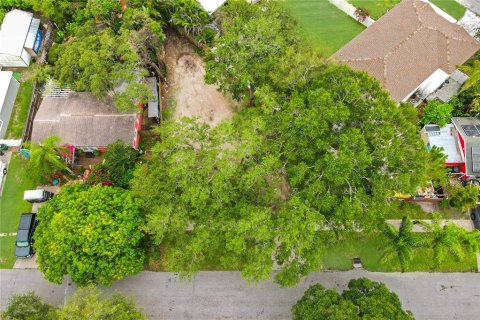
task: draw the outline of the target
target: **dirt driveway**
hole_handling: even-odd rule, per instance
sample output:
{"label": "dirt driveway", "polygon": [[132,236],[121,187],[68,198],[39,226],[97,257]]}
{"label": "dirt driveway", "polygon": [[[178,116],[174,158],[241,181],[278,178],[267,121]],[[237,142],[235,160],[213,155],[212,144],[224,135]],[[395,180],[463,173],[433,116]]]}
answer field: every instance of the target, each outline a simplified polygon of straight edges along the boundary
{"label": "dirt driveway", "polygon": [[185,39],[172,32],[167,34],[167,39],[165,47],[165,60],[167,68],[167,86],[165,97],[167,100],[167,106],[174,106],[175,110],[172,116],[176,119],[184,117],[198,117],[205,122],[213,126],[224,120],[232,117],[235,103],[218,91],[216,86],[205,84],[204,79],[205,71],[202,59],[196,54],[192,45]]}

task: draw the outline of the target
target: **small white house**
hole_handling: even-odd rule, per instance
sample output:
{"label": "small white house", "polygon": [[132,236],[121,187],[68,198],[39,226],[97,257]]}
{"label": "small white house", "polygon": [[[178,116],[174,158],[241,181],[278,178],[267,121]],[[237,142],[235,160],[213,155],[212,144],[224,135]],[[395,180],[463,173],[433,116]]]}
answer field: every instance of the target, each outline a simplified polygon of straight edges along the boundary
{"label": "small white house", "polygon": [[12,112],[15,101],[20,85],[20,84],[13,76],[13,72],[9,71],[0,71],[0,139],[4,138],[9,122]]}
{"label": "small white house", "polygon": [[42,33],[40,27],[40,20],[34,18],[32,13],[16,9],[7,13],[0,28],[0,67],[25,67],[29,65],[32,57],[36,57],[41,45],[42,39]]}

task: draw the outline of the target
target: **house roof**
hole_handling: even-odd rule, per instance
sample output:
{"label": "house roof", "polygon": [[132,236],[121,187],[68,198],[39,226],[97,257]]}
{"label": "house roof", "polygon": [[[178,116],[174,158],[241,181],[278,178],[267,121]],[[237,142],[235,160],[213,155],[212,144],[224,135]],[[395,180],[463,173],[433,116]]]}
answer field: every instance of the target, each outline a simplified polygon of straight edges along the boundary
{"label": "house roof", "polygon": [[7,54],[16,56],[20,56],[24,47],[33,17],[32,13],[16,9],[7,13],[0,28],[0,54]]}
{"label": "house roof", "polygon": [[480,49],[480,43],[473,38],[460,26],[450,22],[435,12],[428,2],[417,0],[403,0],[372,25],[334,54],[335,58],[356,70],[363,70],[379,80],[384,87],[389,91],[393,100],[399,102],[407,98],[420,84],[437,70],[441,69],[449,74],[456,70],[457,66],[462,64]]}
{"label": "house roof", "polygon": [[76,146],[85,146],[96,147],[105,146],[118,140],[122,140],[130,146],[136,136],[135,127],[136,113],[121,113],[115,107],[112,100],[100,101],[92,95],[88,93],[72,93],[66,97],[58,98],[44,97],[33,122],[32,138],[32,142],[38,143],[47,137],[54,135],[62,138],[62,142],[66,144],[72,144]]}
{"label": "house roof", "polygon": [[478,153],[480,150],[480,119],[475,117],[452,117],[452,123],[456,129],[461,135],[464,140],[465,144],[464,148],[466,160],[466,174],[469,175],[480,176],[480,169],[477,164],[480,164],[480,156]]}
{"label": "house roof", "polygon": [[1,111],[7,94],[10,84],[12,80],[13,72],[9,71],[0,71],[0,111]]}

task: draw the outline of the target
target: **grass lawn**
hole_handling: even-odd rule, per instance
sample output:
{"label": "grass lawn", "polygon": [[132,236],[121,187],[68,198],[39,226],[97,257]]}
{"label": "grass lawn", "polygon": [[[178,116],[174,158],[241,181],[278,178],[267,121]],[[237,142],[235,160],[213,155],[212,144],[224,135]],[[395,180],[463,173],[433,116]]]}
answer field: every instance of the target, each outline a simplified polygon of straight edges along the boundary
{"label": "grass lawn", "polygon": [[365,29],[365,27],[350,17],[326,0],[319,1],[317,0],[285,0],[281,2],[291,14],[299,23],[307,38],[312,41],[314,47],[326,55],[331,55]]}
{"label": "grass lawn", "polygon": [[8,236],[4,237],[0,237],[0,269],[12,269],[13,266],[16,260],[15,255],[15,241],[16,237],[14,236]]}
{"label": "grass lawn", "polygon": [[461,19],[464,15],[466,11],[466,9],[460,4],[454,0],[430,0],[430,3],[431,2],[437,6],[457,20]]}
{"label": "grass lawn", "polygon": [[21,82],[20,87],[16,99],[10,120],[6,133],[6,138],[8,139],[21,138],[22,136],[25,125],[28,115],[28,111],[33,89],[33,80],[28,80],[24,81],[20,80],[20,73],[14,73],[15,78]]}
{"label": "grass lawn", "polygon": [[[371,13],[371,17],[375,20],[379,19],[384,14],[395,5],[401,1],[399,0],[392,0],[388,1],[384,0],[347,0],[356,7],[363,7],[368,9]],[[464,7],[454,0],[429,0],[434,4],[453,17],[458,20],[464,16],[466,10]]]}
{"label": "grass lawn", "polygon": [[[432,219],[432,214],[423,210],[418,204],[412,202],[404,201],[400,205],[400,210],[398,211],[393,210],[390,215],[387,216],[386,219],[402,219],[405,215],[411,219]],[[469,219],[469,215],[448,206],[448,204],[444,206],[439,204],[438,214],[439,212],[443,219]]]}
{"label": "grass lawn", "polygon": [[[12,156],[2,194],[0,198],[0,233],[5,233],[16,232],[18,226],[20,214],[23,213],[31,212],[31,204],[23,200],[23,194],[24,190],[31,189],[36,187],[35,183],[29,179],[25,171],[26,160],[22,159],[16,152]],[[15,262],[14,253],[14,247],[15,237],[0,237],[0,268],[11,268]]]}
{"label": "grass lawn", "polygon": [[[148,247],[147,252],[147,260],[144,269],[149,271],[162,272],[174,272],[179,271],[169,268],[168,263],[168,258],[166,253],[170,244],[172,240],[166,240],[159,246],[152,246]],[[232,262],[228,262],[222,261],[222,257],[217,257],[213,258],[207,259],[202,265],[200,269],[206,271],[237,271],[241,270],[241,261]]]}
{"label": "grass lawn", "polygon": [[353,6],[358,7],[356,8],[361,7],[365,8],[369,10],[371,14],[371,18],[375,20],[379,19],[382,16],[390,9],[400,2],[400,0],[392,0],[388,1],[384,0],[348,0]]}
{"label": "grass lawn", "polygon": [[[357,257],[361,258],[364,268],[370,271],[381,272],[387,272],[402,271],[397,260],[392,260],[385,263],[380,263],[386,239],[382,234],[368,235],[357,233],[351,235],[349,238],[335,243],[328,247],[322,257],[323,264],[321,269],[330,270],[348,270],[352,269],[352,258]],[[422,248],[417,250],[408,270],[410,272],[417,271],[462,272],[476,272],[476,257],[473,255],[469,256],[462,262],[455,261],[453,256],[436,269],[432,269],[433,251],[427,248]]]}
{"label": "grass lawn", "polygon": [[3,192],[0,198],[0,232],[16,232],[18,226],[19,218],[21,213],[26,213],[31,211],[32,204],[23,200],[23,194],[25,190],[36,188],[36,184],[29,179],[25,171],[26,161],[17,153],[13,153],[8,169],[8,173],[6,179]]}

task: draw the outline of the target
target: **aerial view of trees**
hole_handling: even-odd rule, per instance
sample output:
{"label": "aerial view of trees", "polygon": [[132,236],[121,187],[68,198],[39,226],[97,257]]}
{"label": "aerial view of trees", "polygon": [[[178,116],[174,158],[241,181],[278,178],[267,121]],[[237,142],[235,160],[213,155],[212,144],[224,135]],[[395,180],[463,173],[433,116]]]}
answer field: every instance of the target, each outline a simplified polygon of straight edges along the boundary
{"label": "aerial view of trees", "polygon": [[142,320],[146,318],[142,310],[137,308],[133,300],[118,293],[107,295],[103,294],[101,290],[94,286],[87,287],[78,289],[73,296],[69,298],[63,306],[57,308],[46,303],[38,296],[33,292],[11,296],[5,311],[1,313],[2,319],[7,320],[68,320],[72,319],[81,320],[100,320],[107,319],[130,320]]}
{"label": "aerial view of trees", "polygon": [[[416,109],[406,103],[398,106],[375,78],[325,58],[304,39],[296,23],[277,1],[265,1],[252,5],[243,0],[233,0],[210,16],[195,0],[142,1],[129,0],[124,11],[115,0],[62,1],[8,0],[8,7],[30,8],[55,21],[56,43],[50,53],[49,66],[35,72],[42,80],[50,76],[77,91],[87,91],[102,99],[112,96],[119,111],[138,110],[138,102],[148,100],[153,95],[142,79],[149,74],[166,80],[165,50],[164,45],[168,33],[177,30],[194,42],[205,61],[205,82],[216,86],[239,106],[232,119],[213,127],[190,118],[178,120],[168,119],[152,130],[152,147],[142,156],[120,141],[108,146],[103,163],[95,166],[85,183],[62,187],[61,193],[39,210],[40,223],[35,236],[39,267],[49,281],[59,282],[67,274],[80,285],[96,282],[109,285],[115,280],[142,270],[145,253],[139,242],[144,241],[167,257],[164,261],[168,269],[192,275],[214,260],[224,270],[236,266],[247,280],[256,281],[269,278],[274,266],[280,268],[275,280],[283,286],[293,286],[304,276],[320,268],[324,249],[356,232],[370,233],[382,231],[387,240],[382,260],[398,260],[402,272],[407,270],[417,247],[425,246],[433,250],[438,265],[449,254],[462,258],[460,248],[475,248],[476,237],[466,237],[451,226],[424,226],[431,236],[418,239],[412,233],[413,221],[404,218],[399,230],[385,224],[385,219],[399,207],[395,193],[414,194],[417,187],[428,181],[443,186],[447,179],[442,150],[434,148],[428,153],[418,134],[419,124],[436,123],[443,127],[457,112],[472,112],[477,82],[465,84],[463,96],[448,104],[430,102],[423,110],[423,119],[419,121]],[[54,138],[31,147],[30,169],[44,176],[64,166],[59,156],[58,140]],[[452,188],[451,205],[464,211],[473,207],[478,199],[478,189],[468,186],[460,189]],[[337,302],[345,316],[360,317],[356,303],[321,287],[326,300],[335,302],[328,314],[336,314]],[[468,72],[474,75],[477,66],[474,62]]]}
{"label": "aerial view of trees", "polygon": [[348,285],[348,289],[339,294],[335,289],[325,289],[322,285],[318,284],[313,285],[305,291],[303,296],[292,308],[292,320],[312,320],[317,319],[336,320],[377,319],[388,320],[392,319],[401,320],[413,320],[414,318],[411,312],[403,310],[398,296],[387,288],[383,283],[372,281],[366,278],[351,279]]}
{"label": "aerial view of trees", "polygon": [[66,150],[66,148],[60,145],[61,139],[56,136],[50,136],[40,143],[36,144],[31,142],[26,144],[30,152],[28,163],[26,169],[33,181],[44,183],[48,179],[46,178],[57,170],[69,170],[65,161],[63,160],[61,152]]}
{"label": "aerial view of trees", "polygon": [[85,285],[92,282],[110,285],[113,281],[138,272],[143,268],[144,253],[140,246],[143,235],[141,228],[144,223],[138,199],[133,198],[128,191],[115,187],[106,187],[99,185],[93,187],[81,184],[73,184],[62,187],[60,193],[39,209],[37,215],[39,222],[35,235],[35,247],[37,251],[37,256],[38,267],[49,281],[57,283],[62,283],[64,275],[69,275],[74,282],[80,285]]}
{"label": "aerial view of trees", "polygon": [[[230,122],[213,129],[190,120],[179,123],[165,122],[158,130],[160,140],[152,150],[152,158],[139,168],[132,183],[133,193],[144,200],[147,216],[147,229],[158,244],[165,239],[176,239],[169,249],[169,263],[174,270],[194,272],[212,255],[221,256],[226,265],[230,259],[240,260],[245,278],[257,280],[269,277],[273,258],[282,271],[276,277],[282,285],[293,285],[303,276],[318,268],[322,248],[328,235],[320,230],[327,228],[334,231],[337,235],[360,228],[366,231],[379,229],[389,209],[388,199],[394,191],[413,192],[423,178],[425,150],[416,133],[416,123],[410,120],[411,107],[398,108],[376,81],[365,74],[324,62],[318,56],[315,64],[310,65],[305,57],[315,56],[305,47],[305,55],[289,37],[288,26],[273,20],[284,18],[276,4],[266,5],[272,14],[258,17],[262,7],[252,8],[240,1],[231,3],[225,14],[232,15],[209,58],[206,78],[214,76],[219,86],[252,107],[243,110]],[[237,77],[233,77],[227,64],[238,67]],[[281,81],[287,76],[298,80],[292,85]],[[245,41],[232,42],[245,29]],[[288,30],[271,34],[265,31],[277,27]],[[252,48],[259,48],[258,57],[251,57]],[[265,75],[262,68],[273,71]],[[221,60],[228,58],[223,69]],[[160,192],[148,192],[153,187]]]}

